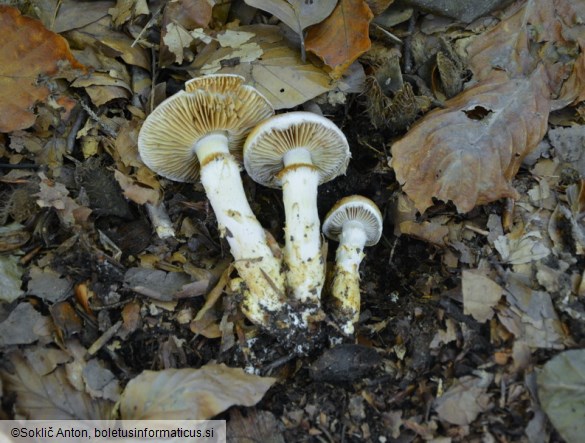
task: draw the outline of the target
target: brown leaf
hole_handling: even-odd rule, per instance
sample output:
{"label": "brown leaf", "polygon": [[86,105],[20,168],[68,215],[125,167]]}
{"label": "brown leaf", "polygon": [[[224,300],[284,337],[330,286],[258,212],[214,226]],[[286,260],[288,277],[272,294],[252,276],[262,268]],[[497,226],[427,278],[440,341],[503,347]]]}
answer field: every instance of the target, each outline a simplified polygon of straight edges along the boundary
{"label": "brown leaf", "polygon": [[303,30],[309,26],[319,23],[328,17],[335,7],[337,0],[322,0],[316,1],[294,0],[244,0],[249,5],[264,10],[274,15],[292,29],[303,38]]}
{"label": "brown leaf", "polygon": [[340,78],[343,73],[358,57],[369,49],[371,45],[369,37],[369,24],[374,16],[364,0],[340,0],[330,16],[320,24],[309,28],[305,44],[307,50],[318,56],[332,70],[330,74],[333,79]]}
{"label": "brown leaf", "polygon": [[[212,4],[207,0],[180,0],[167,3],[164,11],[161,29],[161,49],[160,58],[163,66],[174,62],[183,63],[183,48],[187,47],[192,43],[193,38],[189,36],[189,32],[197,28],[207,28],[212,18]],[[177,46],[177,40],[184,42]]]}
{"label": "brown leaf", "polygon": [[33,107],[38,102],[43,102],[49,97],[50,89],[47,80],[38,81],[42,78],[56,76],[68,63],[72,68],[82,69],[83,67],[73,58],[66,40],[45,28],[40,21],[21,15],[17,9],[0,4],[0,58],[3,62],[0,66],[0,132],[8,132],[27,128],[34,124],[36,118]]}
{"label": "brown leaf", "polygon": [[483,377],[465,376],[455,380],[455,382],[442,396],[436,399],[435,404],[435,409],[441,419],[457,425],[464,426],[471,424],[477,417],[481,413],[486,411],[493,407],[493,403],[491,399],[491,395],[486,392],[489,385],[493,379],[493,375],[485,373]]}
{"label": "brown leaf", "polygon": [[6,385],[6,391],[16,395],[16,401],[14,408],[16,415],[33,420],[93,420],[108,419],[113,403],[91,398],[87,393],[76,390],[69,382],[63,367],[59,367],[49,374],[45,375],[39,375],[28,360],[18,352],[14,352],[7,357],[14,368],[13,372],[4,371],[0,372],[1,379]]}
{"label": "brown leaf", "polygon": [[184,420],[206,420],[234,405],[254,406],[277,379],[251,375],[238,368],[231,368],[221,364],[208,364],[198,369],[169,369],[161,371],[145,371],[129,382],[122,395],[120,402],[120,412],[123,419],[128,420],[163,419]]}
{"label": "brown leaf", "polygon": [[[497,25],[475,39],[467,49],[470,58],[469,66],[477,80],[483,80],[489,78],[493,70],[505,70],[511,77],[530,74],[539,64],[544,64],[548,77],[549,87],[556,97],[560,93],[562,85],[570,75],[579,75],[579,61],[575,61],[579,52],[574,49],[579,45],[583,51],[585,40],[583,36],[585,32],[583,2],[572,0],[560,0],[553,2],[546,0],[529,0],[524,3],[518,3],[513,6],[506,17]],[[577,83],[572,91],[565,87],[558,98],[560,102],[559,108],[571,102],[580,92]]]}
{"label": "brown leaf", "polygon": [[417,209],[422,212],[433,204],[432,197],[445,201],[452,200],[460,212],[468,212],[477,205],[485,204],[505,197],[515,197],[519,196],[510,183],[524,158],[541,140],[546,132],[549,107],[548,89],[544,86],[546,77],[543,69],[538,69],[531,77],[508,80],[505,73],[494,74],[492,79],[479,83],[446,102],[446,109],[435,110],[422,119],[400,140],[392,146],[393,164],[398,179],[406,193],[414,202]]}
{"label": "brown leaf", "polygon": [[302,61],[298,50],[289,47],[284,40],[280,28],[276,26],[266,25],[251,25],[236,28],[232,31],[254,33],[253,37],[246,42],[252,50],[243,50],[242,45],[237,48],[227,47],[220,47],[218,43],[210,44],[198,55],[193,64],[196,69],[192,75],[200,75],[204,73],[230,73],[244,76],[247,83],[256,88],[267,98],[275,109],[292,108],[334,88],[335,85],[325,71],[310,63]]}

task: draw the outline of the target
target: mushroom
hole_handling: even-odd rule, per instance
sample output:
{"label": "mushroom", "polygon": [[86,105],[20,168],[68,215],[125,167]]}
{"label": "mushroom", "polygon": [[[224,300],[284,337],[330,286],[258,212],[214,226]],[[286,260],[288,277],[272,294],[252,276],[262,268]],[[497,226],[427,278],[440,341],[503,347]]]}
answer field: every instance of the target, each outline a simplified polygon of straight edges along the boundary
{"label": "mushroom", "polygon": [[332,315],[345,335],[352,335],[354,331],[354,324],[358,321],[360,309],[359,267],[364,255],[364,246],[372,246],[378,242],[382,233],[382,215],[374,202],[367,198],[357,195],[343,198],[336,203],[326,216],[323,225],[323,232],[328,238],[340,242],[336,254],[336,259],[330,291],[332,298]]}
{"label": "mushroom", "polygon": [[218,221],[220,233],[226,237],[235,260],[235,268],[246,284],[248,291],[244,291],[242,310],[252,322],[270,328],[283,306],[285,293],[281,259],[273,254],[264,230],[255,217],[247,200],[240,175],[240,165],[238,161],[245,138],[253,126],[274,113],[272,106],[260,93],[250,86],[245,85],[242,77],[234,75],[215,75],[200,79],[195,79],[186,84],[189,92],[181,91],[162,102],[148,117],[143,125],[138,138],[138,146],[141,157],[146,165],[161,176],[180,182],[195,182],[199,177]]}
{"label": "mushroom", "polygon": [[246,140],[243,151],[245,168],[252,179],[261,184],[274,188],[282,188],[286,223],[284,257],[287,287],[292,291],[293,309],[290,313],[297,327],[306,328],[312,321],[312,317],[320,315],[320,298],[324,280],[324,261],[321,251],[320,222],[317,209],[317,189],[319,184],[326,182],[345,172],[350,158],[350,151],[346,138],[340,129],[328,119],[309,112],[292,112],[272,117],[255,127]]}

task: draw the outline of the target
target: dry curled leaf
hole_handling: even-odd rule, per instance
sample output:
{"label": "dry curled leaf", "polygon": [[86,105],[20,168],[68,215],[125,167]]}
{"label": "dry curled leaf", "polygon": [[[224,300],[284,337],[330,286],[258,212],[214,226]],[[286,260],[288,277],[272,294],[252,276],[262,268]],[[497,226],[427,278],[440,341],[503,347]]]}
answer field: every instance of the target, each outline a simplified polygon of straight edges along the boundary
{"label": "dry curled leaf", "polygon": [[335,79],[340,78],[344,72],[358,57],[369,49],[371,45],[369,37],[369,24],[374,16],[364,0],[340,0],[330,16],[324,21],[308,30],[306,41],[306,49],[319,57],[331,70],[330,76]]}
{"label": "dry curled leaf", "polygon": [[198,369],[169,369],[161,371],[145,371],[129,382],[122,395],[120,402],[121,417],[126,420],[166,419],[181,420],[206,420],[234,405],[252,406],[260,400],[276,379],[247,374],[241,368],[231,368],[221,364],[208,364]]}
{"label": "dry curled leaf", "polygon": [[[209,73],[230,73],[244,76],[247,82],[259,90],[270,102],[275,109],[292,108],[332,89],[335,85],[324,71],[310,63],[302,61],[298,51],[288,46],[284,40],[280,28],[276,26],[264,25],[249,25],[231,30],[255,34],[246,43],[235,48],[229,47],[221,47],[217,44],[209,44],[207,48],[198,55],[194,62],[193,67],[197,70],[194,74]],[[247,49],[242,49],[245,44]]]}
{"label": "dry curled leaf", "polygon": [[84,68],[72,57],[67,40],[45,28],[40,21],[21,15],[17,9],[8,6],[0,5],[0,58],[3,62],[0,66],[0,132],[9,132],[30,127],[35,121],[34,107],[36,103],[46,101],[50,96],[49,78],[58,74],[68,66],[79,69]]}
{"label": "dry curled leaf", "polygon": [[274,15],[296,32],[300,36],[302,41],[304,37],[304,29],[310,26],[321,22],[329,16],[335,7],[337,0],[321,0],[317,1],[295,0],[244,0],[249,5],[268,12]]}
{"label": "dry curled leaf", "polygon": [[[544,64],[548,77],[548,87],[558,98],[561,108],[579,96],[584,97],[581,87],[585,81],[582,67],[585,42],[584,33],[585,9],[581,0],[560,0],[552,2],[548,0],[529,0],[523,3],[514,4],[500,23],[475,39],[467,49],[470,59],[469,65],[476,79],[481,80],[489,78],[494,69],[507,71],[511,76],[528,75],[540,64]],[[580,46],[581,58],[578,58]]]}
{"label": "dry curled leaf", "polygon": [[5,384],[6,392],[16,396],[16,402],[14,408],[16,414],[31,420],[99,420],[108,419],[113,406],[111,402],[93,398],[85,392],[78,391],[70,383],[63,367],[58,367],[51,373],[44,375],[37,373],[27,358],[18,352],[14,352],[7,358],[12,366],[12,370],[1,370],[0,375],[1,379]]}
{"label": "dry curled leaf", "polygon": [[422,212],[433,204],[432,197],[447,202],[451,199],[461,213],[470,211],[477,205],[485,204],[505,197],[519,197],[510,182],[517,172],[524,157],[537,146],[546,132],[549,109],[549,95],[545,83],[546,76],[543,69],[538,69],[530,77],[509,80],[505,74],[494,75],[492,79],[477,84],[456,97],[446,102],[446,108],[433,111],[422,119],[400,140],[392,146],[393,164],[398,179],[406,193],[414,202],[417,209]]}

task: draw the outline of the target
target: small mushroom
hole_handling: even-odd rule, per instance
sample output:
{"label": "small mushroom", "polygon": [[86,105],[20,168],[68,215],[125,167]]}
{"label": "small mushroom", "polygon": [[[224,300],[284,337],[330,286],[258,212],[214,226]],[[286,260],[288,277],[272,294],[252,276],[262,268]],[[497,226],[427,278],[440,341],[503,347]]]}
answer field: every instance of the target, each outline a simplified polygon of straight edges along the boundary
{"label": "small mushroom", "polygon": [[320,222],[317,209],[317,189],[319,184],[326,182],[345,172],[350,158],[350,151],[346,138],[340,129],[328,119],[308,112],[291,112],[272,117],[259,125],[249,134],[244,146],[244,166],[251,178],[261,184],[275,188],[282,188],[286,222],[284,256],[287,286],[292,292],[293,305],[298,306],[297,313],[293,312],[292,320],[298,327],[305,328],[311,323],[311,317],[320,314],[320,298],[324,280],[324,261],[321,251]]}
{"label": "small mushroom", "polygon": [[332,314],[343,333],[349,336],[354,333],[354,324],[358,321],[360,309],[359,267],[364,255],[364,246],[372,246],[378,242],[382,233],[382,216],[377,206],[370,199],[357,195],[343,198],[334,205],[325,218],[323,225],[323,233],[332,240],[339,241],[339,245],[336,253],[336,261],[330,290],[332,298]]}
{"label": "small mushroom", "polygon": [[242,77],[234,75],[215,75],[192,80],[186,85],[189,92],[181,91],[164,101],[148,116],[141,129],[138,140],[139,152],[146,165],[160,175],[175,181],[193,182],[200,178],[218,222],[220,232],[226,237],[235,260],[235,267],[249,289],[244,295],[242,310],[252,322],[268,327],[283,307],[285,294],[281,259],[276,257],[271,250],[264,230],[255,217],[246,198],[240,174],[241,151],[245,138],[254,126],[274,113],[272,106],[260,93],[250,86],[245,85]]}

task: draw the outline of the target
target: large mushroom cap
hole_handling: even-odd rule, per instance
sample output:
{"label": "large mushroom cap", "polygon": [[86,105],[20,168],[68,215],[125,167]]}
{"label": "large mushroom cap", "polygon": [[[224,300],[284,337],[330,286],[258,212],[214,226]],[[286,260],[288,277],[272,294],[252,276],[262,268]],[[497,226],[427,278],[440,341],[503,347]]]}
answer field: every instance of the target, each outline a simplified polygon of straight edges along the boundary
{"label": "large mushroom cap", "polygon": [[310,153],[312,165],[320,174],[320,183],[326,182],[345,172],[351,156],[348,143],[342,131],[328,119],[309,112],[292,112],[271,117],[260,124],[249,134],[244,146],[244,167],[253,180],[266,186],[277,188],[281,186],[278,175],[284,169],[283,158],[287,152],[297,148],[306,148]]}
{"label": "large mushroom cap", "polygon": [[138,147],[141,158],[148,167],[160,175],[176,181],[191,182],[198,180],[200,165],[193,147],[202,138],[213,133],[221,133],[227,136],[229,150],[237,159],[241,161],[243,144],[247,135],[254,126],[274,113],[272,106],[255,88],[243,84],[243,79],[238,76],[216,75],[201,82],[189,92],[181,91],[162,102],[146,119],[141,129],[138,140]]}
{"label": "large mushroom cap", "polygon": [[381,237],[383,222],[381,212],[374,202],[367,198],[357,195],[341,198],[331,209],[326,216],[322,227],[323,233],[329,238],[338,242],[344,223],[348,221],[359,222],[362,226],[366,234],[366,246],[371,246],[377,244]]}

